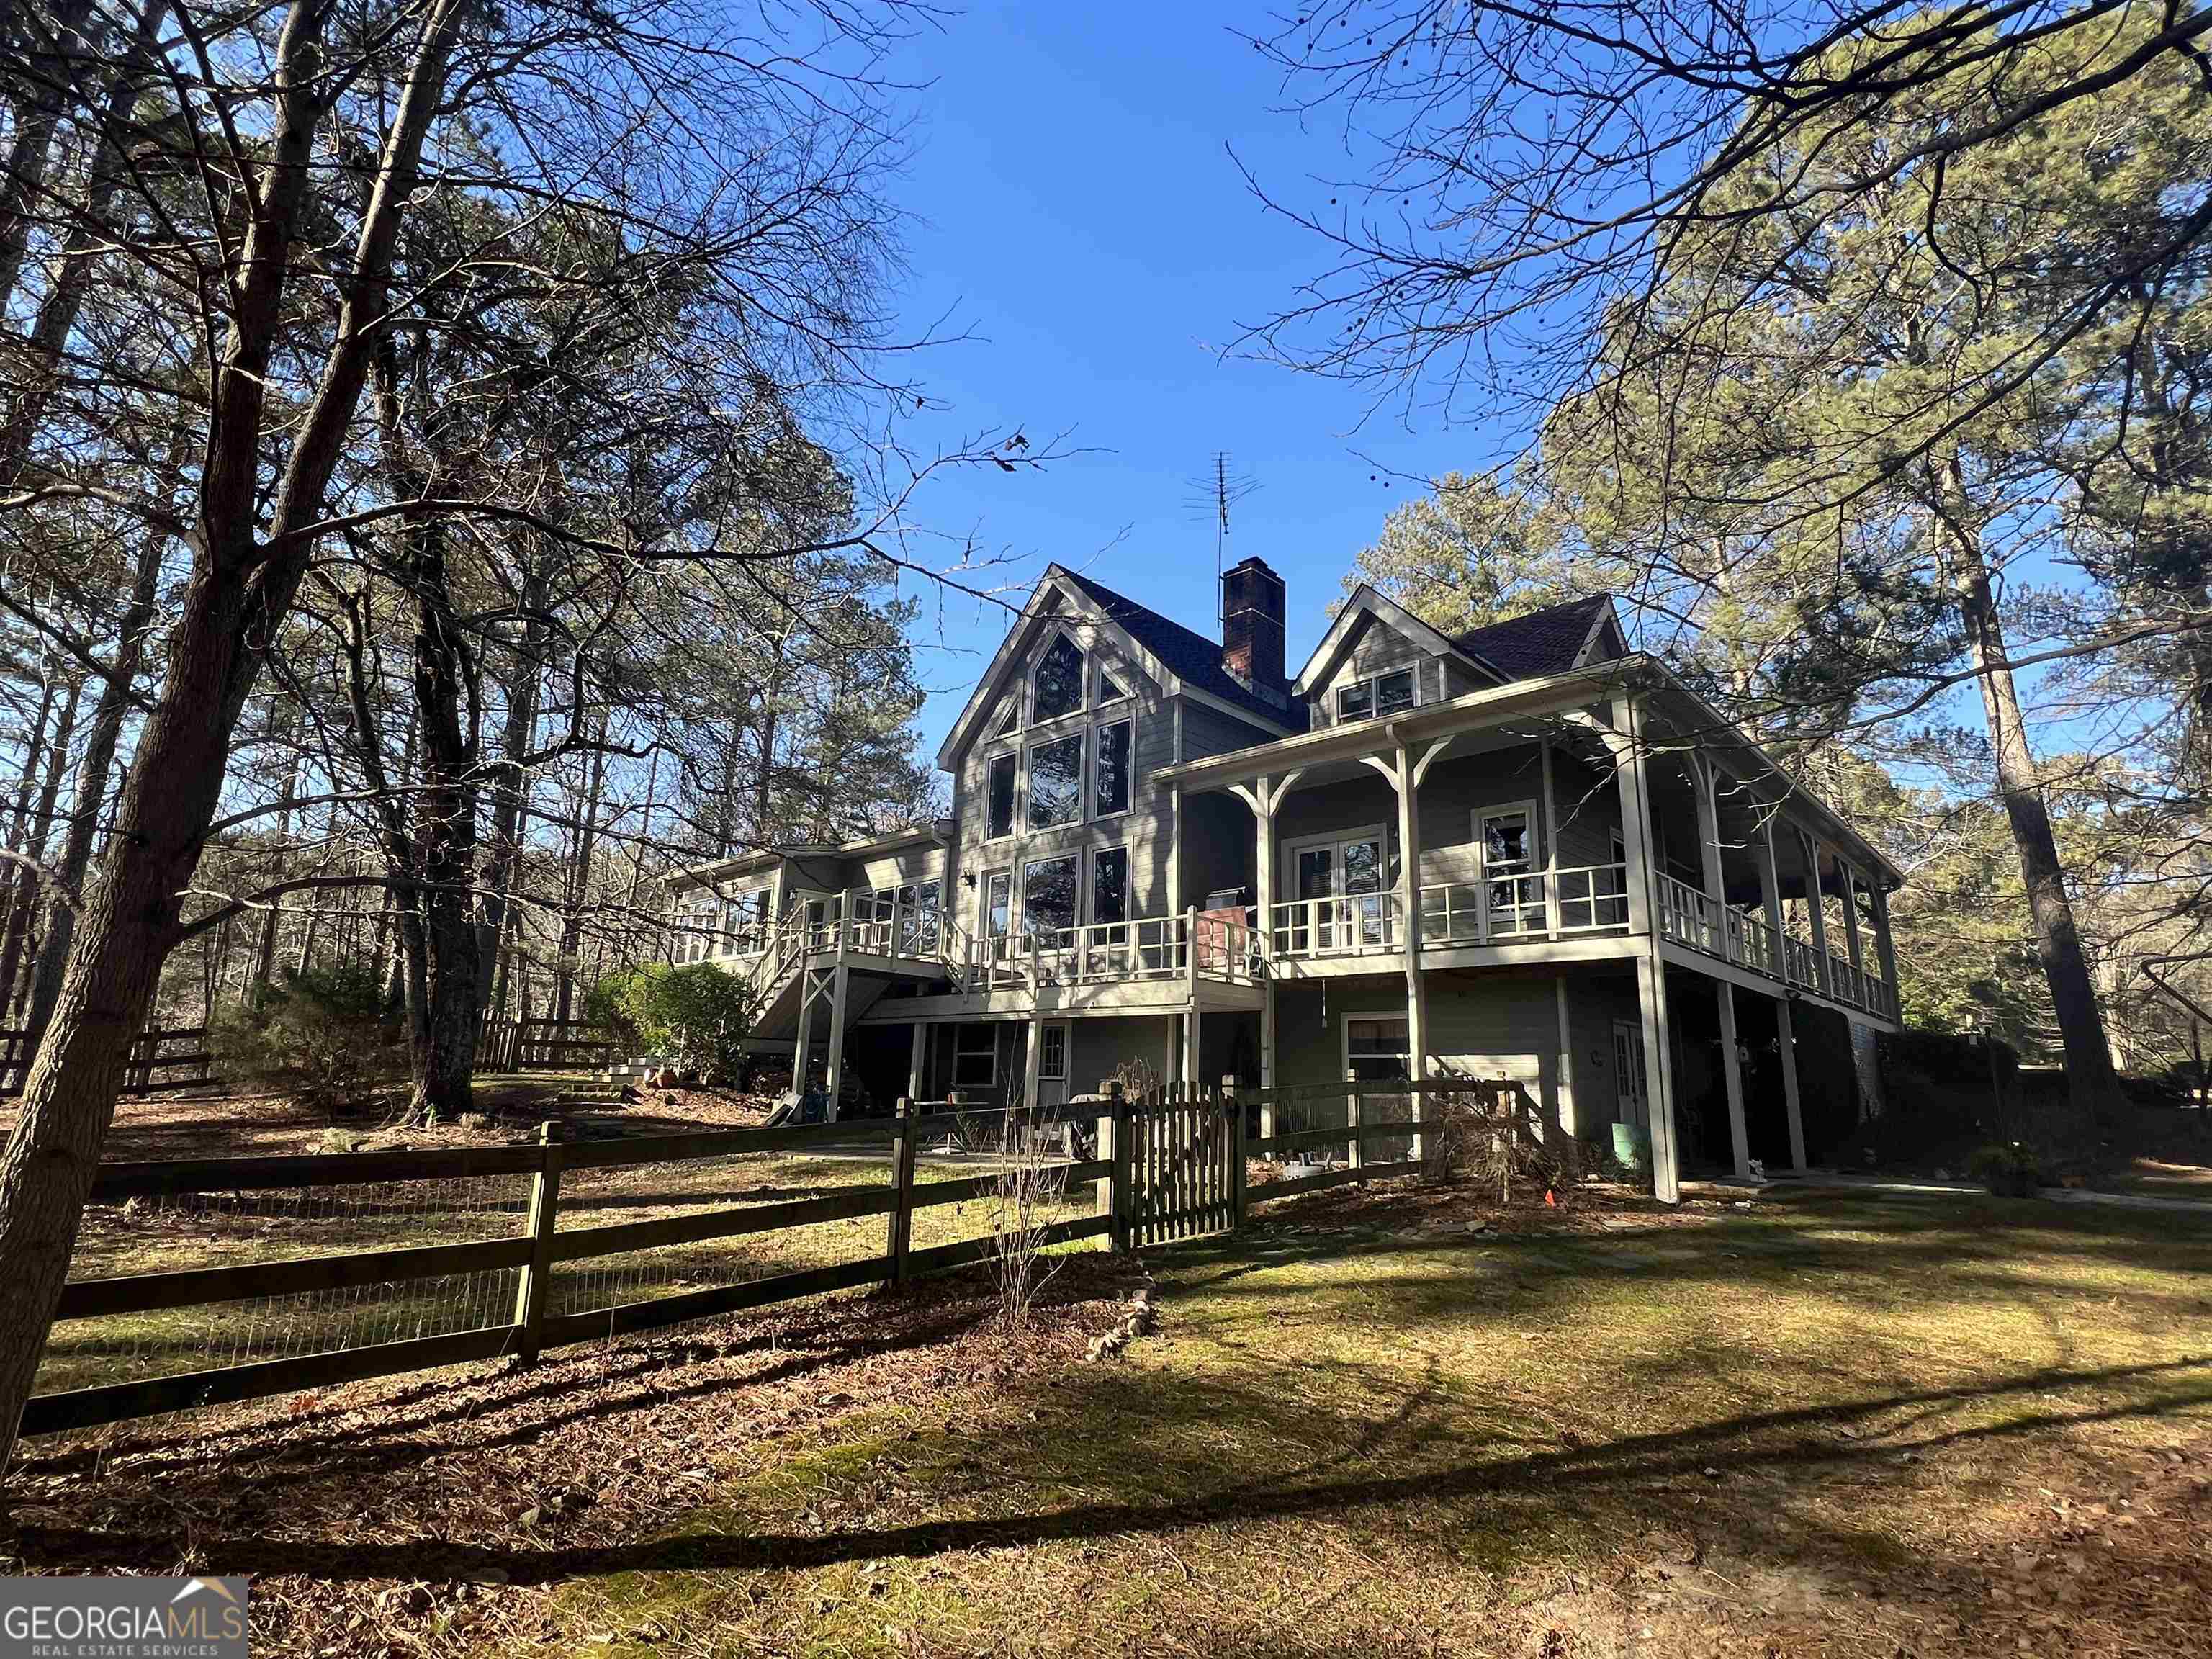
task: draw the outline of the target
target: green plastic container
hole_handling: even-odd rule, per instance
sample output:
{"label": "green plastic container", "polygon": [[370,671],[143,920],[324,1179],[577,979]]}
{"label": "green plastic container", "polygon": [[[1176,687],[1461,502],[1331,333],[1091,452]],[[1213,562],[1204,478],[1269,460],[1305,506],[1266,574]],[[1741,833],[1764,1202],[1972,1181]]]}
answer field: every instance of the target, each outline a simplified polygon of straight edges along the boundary
{"label": "green plastic container", "polygon": [[1647,1172],[1650,1167],[1650,1138],[1648,1130],[1640,1125],[1616,1121],[1613,1126],[1613,1148],[1615,1159],[1632,1171],[1640,1174]]}

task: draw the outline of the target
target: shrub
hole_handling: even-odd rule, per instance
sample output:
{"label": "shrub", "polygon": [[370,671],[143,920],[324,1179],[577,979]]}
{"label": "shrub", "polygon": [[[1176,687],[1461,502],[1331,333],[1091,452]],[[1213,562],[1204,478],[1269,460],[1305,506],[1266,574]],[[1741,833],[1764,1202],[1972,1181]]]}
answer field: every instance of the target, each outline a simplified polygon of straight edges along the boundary
{"label": "shrub", "polygon": [[1994,1194],[2020,1197],[2033,1196],[2041,1184],[2039,1159],[2024,1142],[1994,1143],[1979,1148],[1969,1158],[1969,1174]]}
{"label": "shrub", "polygon": [[650,1052],[672,1056],[680,1069],[718,1084],[737,1080],[742,1071],[741,1042],[750,1029],[751,1015],[745,983],[708,963],[680,967],[656,963],[601,981],[586,997],[586,1017],[635,1040]]}
{"label": "shrub", "polygon": [[404,1060],[401,1027],[387,1017],[379,975],[359,963],[286,972],[281,981],[264,987],[257,1006],[218,1015],[209,1029],[210,1048],[225,1074],[251,1078],[283,1091],[309,1109],[335,1115],[368,1109],[374,1085],[399,1068]]}

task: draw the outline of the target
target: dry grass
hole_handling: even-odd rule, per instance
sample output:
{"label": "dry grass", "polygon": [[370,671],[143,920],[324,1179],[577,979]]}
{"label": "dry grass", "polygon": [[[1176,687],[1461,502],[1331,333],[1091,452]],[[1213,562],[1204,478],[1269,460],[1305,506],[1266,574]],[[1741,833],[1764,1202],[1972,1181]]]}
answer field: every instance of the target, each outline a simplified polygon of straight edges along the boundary
{"label": "dry grass", "polygon": [[573,1579],[549,1614],[564,1645],[623,1653],[1451,1653],[1546,1656],[2170,1654],[2212,1650],[2206,1425],[2212,1416],[2212,1228],[2191,1219],[2046,1206],[1802,1194],[1740,1210],[1733,1194],[1668,1216],[1626,1200],[1515,1216],[1473,1235],[1462,1200],[1404,1187],[1290,1204],[1273,1224],[1226,1247],[1159,1253],[1164,1332],[1130,1357],[977,1400],[885,1410],[826,1445],[773,1460],[642,1549],[562,1567]]}

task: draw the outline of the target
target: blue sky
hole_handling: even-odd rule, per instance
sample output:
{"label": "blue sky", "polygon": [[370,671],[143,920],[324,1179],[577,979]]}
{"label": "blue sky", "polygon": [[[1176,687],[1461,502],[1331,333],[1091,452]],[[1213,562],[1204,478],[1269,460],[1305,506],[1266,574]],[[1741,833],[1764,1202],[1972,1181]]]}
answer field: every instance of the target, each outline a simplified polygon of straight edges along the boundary
{"label": "blue sky", "polygon": [[[1218,21],[1161,5],[1020,7],[979,2],[902,52],[897,72],[932,81],[916,97],[915,155],[893,195],[914,216],[898,310],[909,330],[925,329],[943,314],[975,337],[938,348],[913,367],[950,411],[927,424],[943,443],[980,428],[1021,426],[1036,442],[1065,430],[1078,454],[1041,473],[939,475],[915,506],[930,528],[1021,559],[1024,583],[1050,559],[1073,565],[1190,625],[1211,631],[1215,609],[1212,530],[1187,508],[1188,483],[1222,448],[1259,484],[1232,518],[1230,560],[1258,553],[1285,576],[1292,662],[1320,636],[1343,571],[1409,487],[1370,464],[1420,476],[1481,464],[1488,435],[1474,429],[1413,429],[1395,410],[1368,417],[1369,394],[1343,385],[1220,354],[1238,327],[1288,302],[1327,250],[1255,201],[1230,158],[1229,145],[1273,189],[1305,198],[1314,175],[1345,171],[1342,152],[1326,131],[1301,131],[1255,52]],[[927,628],[925,671],[934,693],[921,724],[931,752],[1005,629],[1005,613],[951,598]]]}

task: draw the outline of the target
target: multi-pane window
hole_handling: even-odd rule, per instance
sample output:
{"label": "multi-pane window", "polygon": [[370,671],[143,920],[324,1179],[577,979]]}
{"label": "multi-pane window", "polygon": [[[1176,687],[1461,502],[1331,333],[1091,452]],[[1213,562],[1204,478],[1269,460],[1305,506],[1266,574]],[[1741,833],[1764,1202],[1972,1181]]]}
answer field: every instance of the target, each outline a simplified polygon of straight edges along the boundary
{"label": "multi-pane window", "polygon": [[1356,1017],[1346,1020],[1346,1048],[1348,1069],[1362,1081],[1393,1081],[1410,1077],[1409,1022],[1402,1017],[1371,1018]]}
{"label": "multi-pane window", "polygon": [[1023,920],[1025,932],[1042,944],[1052,944],[1059,932],[1075,927],[1077,907],[1077,858],[1073,854],[1029,862],[1024,868]]}
{"label": "multi-pane window", "polygon": [[1097,738],[1094,815],[1103,817],[1127,811],[1130,803],[1131,723],[1122,720],[1097,728]]}
{"label": "multi-pane window", "polygon": [[954,1034],[953,1086],[961,1089],[988,1089],[995,1085],[998,1042],[996,1027],[988,1024],[956,1026]]}
{"label": "multi-pane window", "polygon": [[1034,677],[1032,721],[1043,722],[1073,713],[1082,707],[1085,663],[1084,653],[1066,635],[1057,635],[1040,659]]}
{"label": "multi-pane window", "polygon": [[719,953],[724,956],[756,954],[764,946],[770,897],[769,890],[762,889],[729,896],[723,903],[723,935]]}
{"label": "multi-pane window", "polygon": [[1012,835],[1014,827],[1017,756],[1011,752],[991,757],[988,767],[986,837],[994,839]]}
{"label": "multi-pane window", "polygon": [[1336,691],[1336,715],[1340,723],[1399,713],[1415,706],[1419,700],[1418,670],[1408,665],[1341,686]]}
{"label": "multi-pane window", "polygon": [[1028,826],[1033,831],[1079,820],[1082,815],[1083,737],[1079,733],[1033,746],[1029,754],[1029,798]]}
{"label": "multi-pane window", "polygon": [[992,872],[987,878],[984,927],[986,937],[994,940],[1004,940],[1010,934],[1012,917],[1012,871]]}
{"label": "multi-pane window", "polygon": [[1127,696],[1126,690],[1109,672],[1101,669],[1098,680],[1098,701],[1102,703],[1119,700]]}

